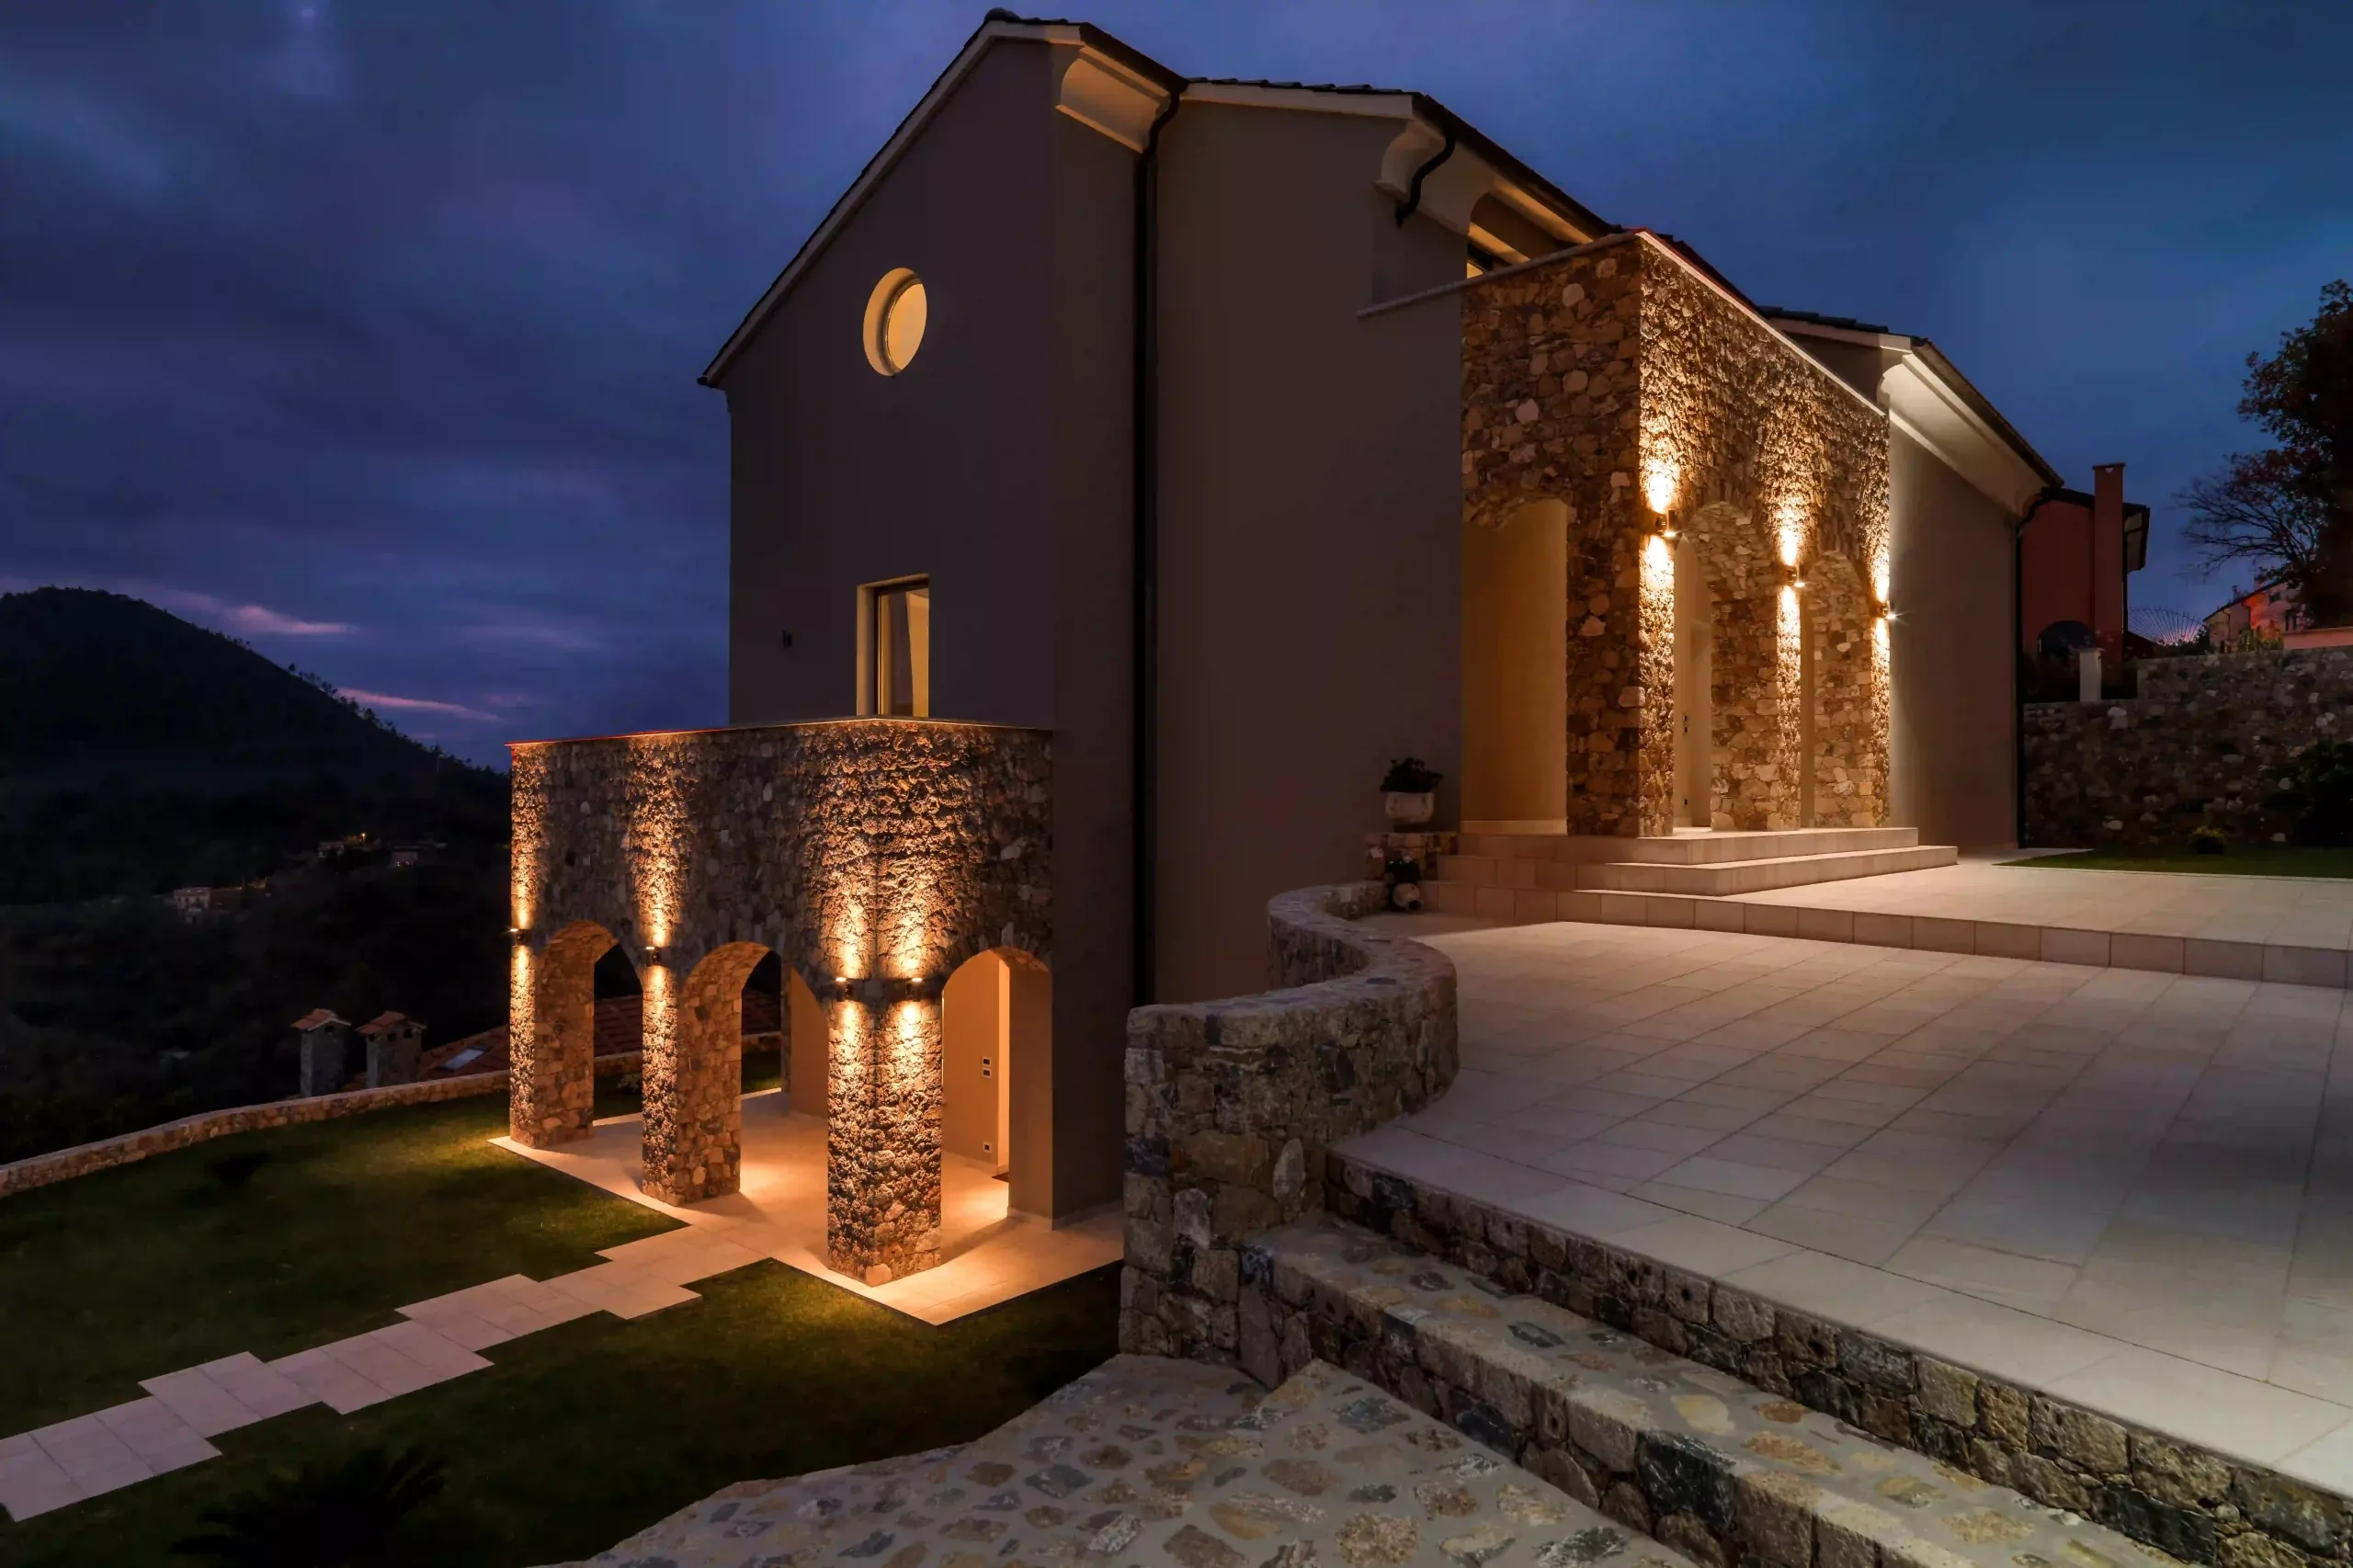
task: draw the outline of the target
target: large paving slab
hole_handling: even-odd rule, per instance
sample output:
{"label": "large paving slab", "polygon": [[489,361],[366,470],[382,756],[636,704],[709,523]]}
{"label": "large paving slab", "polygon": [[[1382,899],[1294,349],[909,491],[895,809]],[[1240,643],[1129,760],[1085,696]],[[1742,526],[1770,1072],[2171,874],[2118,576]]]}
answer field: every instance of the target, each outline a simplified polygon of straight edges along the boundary
{"label": "large paving slab", "polygon": [[[820,1119],[790,1113],[787,1097],[770,1089],[743,1097],[741,1190],[685,1208],[647,1197],[641,1187],[641,1118],[631,1116],[601,1119],[587,1139],[542,1151],[497,1138],[498,1146],[685,1222],[689,1229],[647,1239],[612,1256],[646,1262],[662,1256],[661,1269],[718,1272],[702,1262],[703,1256],[766,1256],[937,1326],[1119,1260],[1122,1244],[1122,1217],[1112,1211],[1061,1226],[1009,1210],[1007,1186],[979,1162],[945,1156],[942,1176],[942,1261],[939,1267],[877,1286],[830,1270],[825,1261],[825,1128]],[[642,1298],[650,1308],[664,1304],[657,1293]]]}
{"label": "large paving slab", "polygon": [[1690,931],[1559,924],[1431,937],[1459,965],[1463,1072],[1444,1099],[1343,1149],[1370,1165],[1507,1206],[1857,1327],[1867,1327],[2337,1492],[2353,1492],[2353,1021],[2336,990]]}
{"label": "large paving slab", "polygon": [[1438,881],[1424,886],[1433,912],[1508,924],[1562,920],[1775,936],[2185,974],[2342,987],[2353,984],[2353,881],[2068,869],[2063,855],[2035,854],[2031,865],[2005,864],[2018,858],[2010,853],[1972,856],[1938,869],[1893,870],[1852,880],[1706,896],[1691,892],[1561,891]]}
{"label": "large paving slab", "polygon": [[1173,1564],[1185,1568],[1579,1568],[1607,1561],[1616,1568],[1694,1568],[1687,1558],[1630,1530],[1361,1379],[1327,1365],[1309,1364],[1272,1393],[1233,1369],[1123,1355],[971,1445],[796,1478],[736,1484],[589,1560],[593,1568],[753,1568],[756,1565],[873,1562],[879,1568],[1032,1568],[1044,1563]]}

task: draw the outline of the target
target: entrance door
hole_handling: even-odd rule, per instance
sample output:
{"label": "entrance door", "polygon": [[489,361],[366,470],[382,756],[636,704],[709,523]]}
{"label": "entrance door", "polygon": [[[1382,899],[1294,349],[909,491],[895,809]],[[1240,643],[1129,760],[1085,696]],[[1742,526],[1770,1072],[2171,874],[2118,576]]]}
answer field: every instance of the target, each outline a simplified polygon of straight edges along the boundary
{"label": "entrance door", "polygon": [[1697,539],[1687,531],[1677,541],[1674,584],[1674,693],[1676,824],[1677,828],[1704,829],[1711,828],[1713,790],[1711,671],[1712,619],[1711,597]]}

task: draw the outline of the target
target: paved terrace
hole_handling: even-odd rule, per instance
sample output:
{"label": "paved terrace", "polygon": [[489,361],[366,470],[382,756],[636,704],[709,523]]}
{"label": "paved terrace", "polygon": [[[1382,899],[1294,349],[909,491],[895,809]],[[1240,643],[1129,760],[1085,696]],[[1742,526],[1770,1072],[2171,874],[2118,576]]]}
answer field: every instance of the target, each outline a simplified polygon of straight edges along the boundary
{"label": "paved terrace", "polygon": [[1950,921],[1992,922],[2153,939],[2353,950],[2353,882],[2345,880],[2225,876],[2066,869],[2060,864],[2022,867],[1998,864],[2018,856],[2007,852],[1997,857],[1970,856],[1958,865],[1734,896],[1734,901]]}
{"label": "paved terrace", "polygon": [[[1563,924],[1464,932],[1461,920],[1421,919],[1461,968],[1462,1074],[1434,1107],[1342,1146],[1366,1163],[1491,1203],[2341,1493],[2353,1492],[2353,1017],[2341,989],[1691,930]],[[2228,902],[2242,882],[1979,868],[1985,897],[2068,898],[2073,881],[2153,883]],[[1848,885],[1848,897],[1901,898],[1891,877]],[[2148,915],[2158,901],[2105,892],[2120,914]]]}

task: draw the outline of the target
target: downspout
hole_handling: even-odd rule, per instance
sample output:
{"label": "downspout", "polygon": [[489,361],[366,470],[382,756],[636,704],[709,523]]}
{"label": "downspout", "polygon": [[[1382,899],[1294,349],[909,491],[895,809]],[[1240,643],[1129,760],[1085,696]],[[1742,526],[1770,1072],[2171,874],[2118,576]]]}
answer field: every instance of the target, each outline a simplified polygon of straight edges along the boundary
{"label": "downspout", "polygon": [[1132,1006],[1149,1005],[1156,994],[1158,640],[1157,389],[1157,142],[1181,103],[1182,88],[1175,88],[1151,123],[1135,166],[1132,326],[1132,631],[1131,873],[1133,906],[1131,963]]}
{"label": "downspout", "polygon": [[2014,754],[2014,840],[2019,848],[2027,847],[2025,802],[2027,768],[2024,744],[2023,696],[2018,682],[2018,661],[2022,657],[2023,602],[2023,539],[2027,528],[2040,509],[2055,496],[2059,486],[2051,485],[2036,495],[2014,528],[2010,652],[2012,663]]}
{"label": "downspout", "polygon": [[1457,144],[1457,133],[1450,128],[1445,131],[1442,146],[1438,153],[1416,168],[1411,177],[1406,197],[1395,208],[1395,222],[1400,229],[1419,207],[1425,179],[1449,158]]}

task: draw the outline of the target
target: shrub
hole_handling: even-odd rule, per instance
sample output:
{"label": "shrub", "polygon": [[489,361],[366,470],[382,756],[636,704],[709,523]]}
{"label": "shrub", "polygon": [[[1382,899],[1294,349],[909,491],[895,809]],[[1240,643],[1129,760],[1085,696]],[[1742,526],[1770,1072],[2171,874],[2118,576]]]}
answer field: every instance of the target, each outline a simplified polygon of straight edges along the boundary
{"label": "shrub", "polygon": [[2294,840],[2304,845],[2330,846],[2353,846],[2353,743],[2320,740],[2297,755],[2283,782],[2282,801],[2297,812]]}
{"label": "shrub", "polygon": [[2222,855],[2229,851],[2228,836],[2221,830],[2211,826],[2201,826],[2189,834],[2188,844],[2193,852],[2200,855]]}
{"label": "shrub", "polygon": [[207,1532],[177,1541],[174,1551],[226,1568],[351,1568],[417,1562],[412,1516],[442,1491],[446,1469],[439,1460],[412,1449],[396,1452],[375,1447],[342,1458],[313,1462],[294,1472],[280,1472],[246,1495],[201,1515]]}
{"label": "shrub", "polygon": [[1445,776],[1427,767],[1419,757],[1408,756],[1392,761],[1383,779],[1381,790],[1385,792],[1406,793],[1425,793],[1435,790]]}

